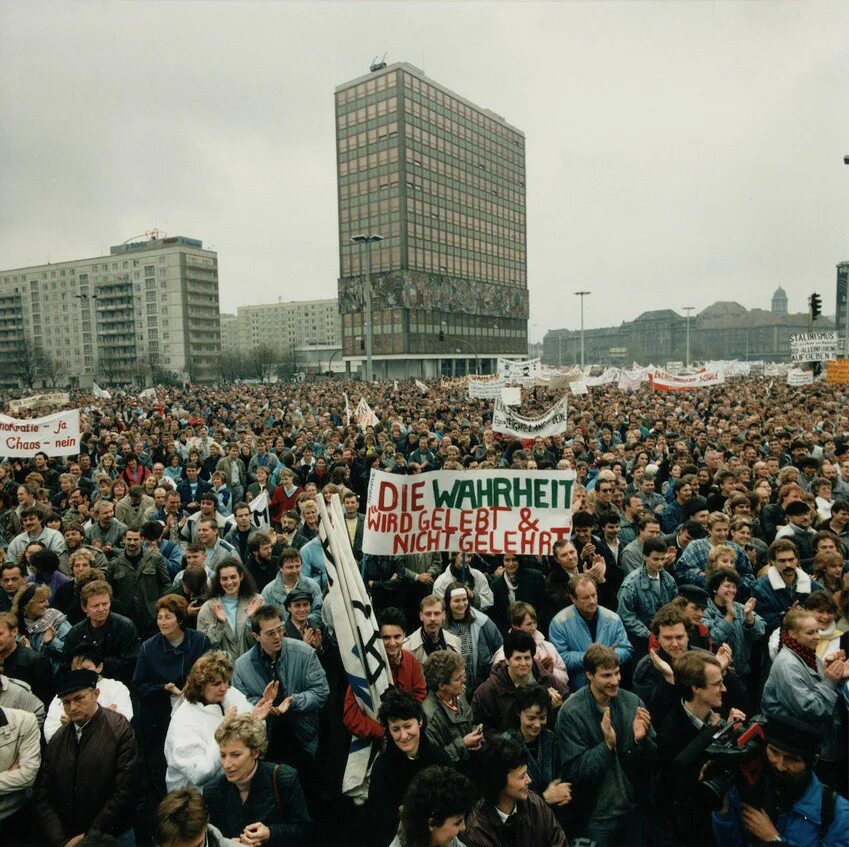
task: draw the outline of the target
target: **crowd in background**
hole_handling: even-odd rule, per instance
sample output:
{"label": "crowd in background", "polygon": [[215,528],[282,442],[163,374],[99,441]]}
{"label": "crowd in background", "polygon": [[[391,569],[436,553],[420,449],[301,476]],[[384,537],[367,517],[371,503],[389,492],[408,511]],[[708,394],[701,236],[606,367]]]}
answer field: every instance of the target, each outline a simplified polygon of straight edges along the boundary
{"label": "crowd in background", "polygon": [[[325,382],[158,390],[155,397],[71,398],[82,410],[82,449],[76,457],[2,460],[0,479],[0,843],[60,845],[345,845],[413,847],[563,845],[585,837],[601,847],[747,844],[848,845],[847,720],[849,629],[849,416],[843,395],[833,386],[790,387],[759,379],[736,379],[714,388],[677,393],[599,389],[571,401],[563,434],[521,441],[492,432],[491,401],[469,400],[463,380],[414,384]],[[370,474],[377,469],[402,474],[485,469],[576,470],[572,534],[544,557],[437,552],[401,556],[363,554],[364,515]],[[393,680],[375,719],[361,708],[348,682],[334,634],[317,499],[341,500],[351,547],[376,613]],[[707,750],[721,728],[748,725],[757,714],[758,771],[728,765]],[[362,799],[343,796],[342,782],[352,737],[378,749]],[[521,414],[539,415],[558,398],[525,389]],[[362,393],[379,423],[360,427],[347,416]],[[249,503],[265,490],[271,526],[258,528]]]}

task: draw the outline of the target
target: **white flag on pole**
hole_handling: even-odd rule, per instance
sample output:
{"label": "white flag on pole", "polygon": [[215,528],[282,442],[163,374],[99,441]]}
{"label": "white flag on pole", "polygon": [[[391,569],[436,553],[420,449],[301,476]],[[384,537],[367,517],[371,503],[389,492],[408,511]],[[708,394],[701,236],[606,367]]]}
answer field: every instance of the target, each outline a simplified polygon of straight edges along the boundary
{"label": "white flag on pole", "polygon": [[95,383],[93,383],[92,386],[93,393],[95,397],[105,399],[111,399],[111,394],[107,391],[102,389]]}
{"label": "white flag on pole", "polygon": [[[353,553],[339,496],[334,494],[328,507],[323,497],[316,498],[320,516],[319,535],[324,548],[329,588],[326,600],[330,607],[334,631],[344,668],[354,697],[365,714],[376,719],[382,695],[392,683],[388,661],[374,612]],[[367,797],[369,772],[381,745],[352,735],[343,782],[343,793],[352,798],[357,805],[362,805]]]}
{"label": "white flag on pole", "polygon": [[416,379],[415,384],[420,393],[424,394],[428,393],[428,389],[427,385],[420,380]]}
{"label": "white flag on pole", "polygon": [[270,527],[270,515],[268,494],[266,490],[262,490],[256,498],[250,501],[251,519],[254,526],[263,531],[267,531]]}

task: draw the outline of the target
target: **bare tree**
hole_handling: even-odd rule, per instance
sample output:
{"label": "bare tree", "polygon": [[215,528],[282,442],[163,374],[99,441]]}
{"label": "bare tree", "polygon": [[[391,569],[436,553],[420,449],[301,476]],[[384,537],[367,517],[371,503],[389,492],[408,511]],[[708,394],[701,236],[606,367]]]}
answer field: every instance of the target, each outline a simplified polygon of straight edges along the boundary
{"label": "bare tree", "polygon": [[232,351],[230,352],[222,352],[217,358],[215,364],[215,373],[222,381],[231,382],[243,377],[248,373],[247,364],[245,360],[238,351]]}
{"label": "bare tree", "polygon": [[287,381],[297,381],[304,370],[305,363],[302,355],[295,345],[291,345],[284,353],[280,362],[277,368],[277,374],[280,379]]}
{"label": "bare tree", "polygon": [[269,380],[274,373],[278,357],[274,349],[267,343],[256,345],[249,353],[247,359],[247,369],[253,377],[264,382]]}

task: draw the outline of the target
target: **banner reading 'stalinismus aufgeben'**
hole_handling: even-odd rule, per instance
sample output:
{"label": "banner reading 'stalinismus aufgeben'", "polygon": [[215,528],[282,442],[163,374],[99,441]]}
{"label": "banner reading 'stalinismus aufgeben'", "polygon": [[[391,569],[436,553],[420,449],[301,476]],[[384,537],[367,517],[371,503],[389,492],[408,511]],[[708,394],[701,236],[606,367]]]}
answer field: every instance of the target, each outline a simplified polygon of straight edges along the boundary
{"label": "banner reading 'stalinismus aufgeben'", "polygon": [[374,470],[370,478],[362,549],[365,553],[381,555],[463,551],[488,554],[551,555],[553,543],[571,533],[571,504],[575,478],[574,471],[527,471],[504,470],[443,471],[410,476],[403,476]]}

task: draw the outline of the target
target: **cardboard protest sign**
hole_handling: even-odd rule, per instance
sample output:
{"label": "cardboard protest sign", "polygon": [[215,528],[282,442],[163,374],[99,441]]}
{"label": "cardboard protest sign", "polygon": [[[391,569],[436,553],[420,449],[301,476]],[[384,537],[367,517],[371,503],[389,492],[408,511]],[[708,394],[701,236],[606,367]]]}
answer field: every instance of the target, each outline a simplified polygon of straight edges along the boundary
{"label": "cardboard protest sign", "polygon": [[826,363],[827,382],[830,384],[849,384],[849,359],[837,359]]}
{"label": "cardboard protest sign", "polygon": [[500,399],[496,399],[494,405],[492,427],[493,431],[521,439],[532,439],[538,436],[546,437],[564,432],[567,427],[567,397],[565,396],[541,418],[533,419],[523,417],[505,405]]}
{"label": "cardboard protest sign", "polygon": [[571,506],[575,477],[574,471],[518,471],[506,470],[441,471],[413,476],[403,476],[375,470],[370,476],[362,550],[366,553],[380,555],[408,554],[422,552],[474,552],[488,554],[550,555],[557,539],[570,537],[571,529]]}
{"label": "cardboard protest sign", "polygon": [[33,458],[39,451],[51,456],[77,455],[80,451],[80,410],[70,410],[39,418],[29,419],[17,419],[0,414],[0,432],[2,439],[0,446],[0,455],[8,457]]}

